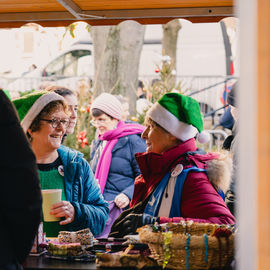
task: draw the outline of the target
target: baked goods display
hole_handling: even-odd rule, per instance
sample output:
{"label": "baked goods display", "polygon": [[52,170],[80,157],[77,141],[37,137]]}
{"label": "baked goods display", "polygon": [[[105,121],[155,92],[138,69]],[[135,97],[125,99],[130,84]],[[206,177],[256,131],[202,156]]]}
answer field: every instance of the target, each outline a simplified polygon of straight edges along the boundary
{"label": "baked goods display", "polygon": [[58,235],[58,241],[61,243],[79,243],[82,245],[92,246],[93,244],[93,235],[88,227],[85,229],[74,232],[64,231],[60,231]]}
{"label": "baked goods display", "polygon": [[46,256],[47,258],[63,260],[76,261],[84,261],[91,262],[95,261],[96,256],[89,250],[93,243],[93,236],[89,229],[83,229],[85,230],[75,231],[77,232],[60,231],[57,238],[52,239],[48,239],[43,245],[47,250]]}
{"label": "baked goods display", "polygon": [[143,226],[137,230],[140,235],[128,236],[124,238],[101,238],[93,240],[93,234],[87,229],[76,232],[67,232],[63,231],[59,233],[58,238],[47,240],[46,245],[47,252],[45,256],[49,258],[62,260],[96,262],[98,267],[120,267],[124,269],[130,267],[137,269],[152,267],[162,267],[168,269],[190,270],[215,269],[222,269],[228,267],[231,263],[234,257],[234,246],[235,230],[234,226],[205,223],[196,223],[192,221],[182,221],[179,223],[171,223],[148,225]]}

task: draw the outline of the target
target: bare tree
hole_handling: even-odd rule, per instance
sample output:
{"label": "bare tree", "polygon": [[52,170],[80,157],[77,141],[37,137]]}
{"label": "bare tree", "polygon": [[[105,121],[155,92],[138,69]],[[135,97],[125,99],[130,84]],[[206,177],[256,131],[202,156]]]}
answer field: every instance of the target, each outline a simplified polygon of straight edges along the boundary
{"label": "bare tree", "polygon": [[[181,28],[181,25],[179,19],[176,19],[171,21],[166,24],[162,25],[163,30],[162,49],[162,56],[166,55],[170,56],[171,60],[170,66],[171,70],[176,70],[176,61],[177,45],[178,33]],[[174,85],[175,83],[175,76],[171,76],[170,84]]]}
{"label": "bare tree", "polygon": [[134,21],[126,21],[116,26],[97,26],[91,27],[91,31],[94,47],[95,76],[94,89],[95,96],[103,92],[110,92],[114,94],[122,94],[130,99],[130,109],[131,113],[135,112],[136,91],[138,82],[138,73],[140,58],[144,36],[144,26]]}
{"label": "bare tree", "polygon": [[95,26],[91,28],[91,34],[93,42],[94,54],[95,77],[94,80],[94,96],[98,95],[103,92],[111,92],[119,77],[118,73],[119,41],[119,26]]}

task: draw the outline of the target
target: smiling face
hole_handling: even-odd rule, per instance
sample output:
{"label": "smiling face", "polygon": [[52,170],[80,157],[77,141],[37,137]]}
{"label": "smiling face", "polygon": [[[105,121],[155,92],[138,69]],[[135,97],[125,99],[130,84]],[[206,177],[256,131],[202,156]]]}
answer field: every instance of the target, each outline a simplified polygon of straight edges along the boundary
{"label": "smiling face", "polygon": [[[61,122],[54,128],[51,122],[47,122],[54,119],[57,120],[62,120],[69,121],[69,117],[63,109],[57,107],[57,109],[48,114],[44,116],[40,119],[40,127],[36,130],[27,129],[31,137],[31,142],[34,152],[45,153],[49,153],[55,151],[61,146],[62,138],[66,131],[66,127]],[[41,120],[41,119],[45,119],[45,121]]]}
{"label": "smiling face", "polygon": [[66,102],[68,106],[70,113],[70,120],[69,125],[66,130],[66,134],[71,134],[75,131],[74,130],[76,123],[77,119],[78,103],[77,97],[75,95],[71,94],[72,95],[68,95],[64,96]]}
{"label": "smiling face", "polygon": [[147,119],[145,123],[146,128],[144,132],[142,134],[142,138],[145,139],[147,147],[146,152],[151,152],[159,154],[161,154],[166,151],[175,146],[181,142],[176,137],[166,131],[153,121],[151,119]]}
{"label": "smiling face", "polygon": [[104,113],[96,117],[92,116],[93,120],[92,119],[91,124],[95,126],[98,132],[98,134],[103,135],[106,131],[111,130],[113,130],[117,125],[119,121],[116,119],[110,117]]}

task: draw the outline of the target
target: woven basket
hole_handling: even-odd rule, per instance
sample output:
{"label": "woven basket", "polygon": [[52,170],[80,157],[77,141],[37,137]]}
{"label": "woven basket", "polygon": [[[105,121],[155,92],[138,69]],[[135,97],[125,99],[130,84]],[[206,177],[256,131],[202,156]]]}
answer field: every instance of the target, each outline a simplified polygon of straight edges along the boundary
{"label": "woven basket", "polygon": [[157,232],[153,226],[147,225],[138,229],[140,241],[148,244],[153,257],[161,266],[173,269],[199,269],[222,268],[229,266],[233,259],[234,253],[234,235],[230,227],[206,223],[178,224],[170,223],[160,227]]}

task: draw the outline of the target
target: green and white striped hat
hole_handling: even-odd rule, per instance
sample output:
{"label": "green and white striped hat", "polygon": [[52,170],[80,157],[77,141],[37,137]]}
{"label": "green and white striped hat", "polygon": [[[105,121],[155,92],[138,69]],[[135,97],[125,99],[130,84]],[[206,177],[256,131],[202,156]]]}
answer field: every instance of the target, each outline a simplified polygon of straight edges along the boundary
{"label": "green and white striped hat", "polygon": [[178,93],[168,93],[164,95],[151,107],[147,113],[148,118],[149,117],[158,124],[170,133],[179,139],[185,141],[196,136],[198,133],[197,140],[201,143],[206,143],[210,137],[209,133],[203,131],[203,121],[200,109],[198,102],[194,99],[188,96],[183,95]]}
{"label": "green and white striped hat", "polygon": [[65,99],[61,96],[53,92],[43,91],[36,91],[34,92],[13,100],[13,104],[14,104],[18,114],[21,124],[22,127],[25,133],[26,133],[28,129],[31,125],[34,120],[43,109],[46,105],[53,101],[61,100]]}

